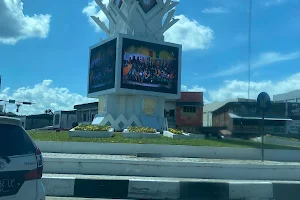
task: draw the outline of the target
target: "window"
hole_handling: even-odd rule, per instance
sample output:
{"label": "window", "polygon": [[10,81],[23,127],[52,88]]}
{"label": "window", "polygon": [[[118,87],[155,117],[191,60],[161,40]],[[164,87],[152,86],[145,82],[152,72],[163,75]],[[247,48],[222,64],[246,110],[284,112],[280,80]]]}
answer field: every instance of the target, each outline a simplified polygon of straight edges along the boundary
{"label": "window", "polygon": [[170,110],[169,116],[170,115],[172,117],[176,116],[175,115],[175,110]]}
{"label": "window", "polygon": [[82,122],[82,111],[77,111],[77,120],[78,122]]}
{"label": "window", "polygon": [[184,106],[183,108],[183,112],[188,113],[196,113],[196,107],[192,106]]}
{"label": "window", "polygon": [[55,116],[55,123],[53,124],[58,125],[59,125],[60,117],[59,113],[58,115],[57,113]]}
{"label": "window", "polygon": [[0,156],[8,156],[21,155],[35,153],[35,147],[27,134],[24,129],[18,126],[5,124],[0,124]]}

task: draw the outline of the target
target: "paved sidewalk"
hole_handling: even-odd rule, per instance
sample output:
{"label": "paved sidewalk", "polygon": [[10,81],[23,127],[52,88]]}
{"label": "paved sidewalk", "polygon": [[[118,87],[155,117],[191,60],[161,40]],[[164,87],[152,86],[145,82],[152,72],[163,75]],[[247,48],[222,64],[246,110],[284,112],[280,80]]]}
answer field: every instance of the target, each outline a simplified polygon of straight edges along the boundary
{"label": "paved sidewalk", "polygon": [[[92,198],[94,199],[90,198],[81,198],[67,197],[46,197],[46,200],[109,200],[107,199],[96,199]],[[117,200],[127,200],[125,199],[114,199]]]}
{"label": "paved sidewalk", "polygon": [[84,154],[76,154],[54,153],[43,153],[43,156],[47,159],[57,159],[68,158],[73,159],[94,160],[117,160],[124,161],[128,160],[133,161],[151,161],[172,162],[193,163],[212,163],[233,164],[249,164],[270,165],[287,165],[300,166],[300,163],[292,162],[286,162],[266,161],[262,162],[258,160],[240,160],[220,159],[216,159],[194,158],[184,158],[172,157],[152,158],[138,157],[134,156],[120,155],[106,155]]}

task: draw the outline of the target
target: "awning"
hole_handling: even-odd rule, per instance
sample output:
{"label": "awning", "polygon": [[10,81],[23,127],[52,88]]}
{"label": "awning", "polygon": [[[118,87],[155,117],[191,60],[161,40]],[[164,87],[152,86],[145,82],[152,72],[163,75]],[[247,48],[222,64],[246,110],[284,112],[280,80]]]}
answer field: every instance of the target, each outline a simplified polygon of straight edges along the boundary
{"label": "awning", "polygon": [[[254,120],[258,120],[262,118],[260,117],[245,117],[239,116],[235,114],[231,113],[229,113],[229,117],[233,119],[247,119],[252,120],[250,119]],[[265,120],[280,121],[292,121],[292,119],[288,118],[271,118],[268,117],[264,118]]]}

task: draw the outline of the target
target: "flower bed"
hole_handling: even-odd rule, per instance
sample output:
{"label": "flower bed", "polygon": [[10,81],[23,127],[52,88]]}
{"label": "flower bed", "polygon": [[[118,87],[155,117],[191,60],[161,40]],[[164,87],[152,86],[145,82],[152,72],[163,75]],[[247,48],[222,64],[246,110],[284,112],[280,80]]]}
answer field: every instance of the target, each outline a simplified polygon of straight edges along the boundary
{"label": "flower bed", "polygon": [[180,139],[184,138],[184,139],[188,138],[188,136],[184,134],[182,130],[172,129],[174,128],[169,128],[168,131],[164,131],[163,134],[165,137],[173,138],[176,139]]}
{"label": "flower bed", "polygon": [[157,130],[152,128],[146,127],[140,127],[134,126],[136,127],[129,127],[123,131],[123,137],[128,138],[158,138],[160,137],[160,133],[156,131]]}
{"label": "flower bed", "polygon": [[183,130],[173,129],[174,128],[169,128],[169,132],[173,133],[174,134],[179,134],[177,135],[183,134]]}
{"label": "flower bed", "polygon": [[183,130],[174,129],[170,127],[168,131],[164,131],[163,134],[166,138],[167,137],[178,139],[204,139],[205,137],[205,135],[199,134],[188,133],[184,133]]}
{"label": "flower bed", "polygon": [[75,137],[94,138],[105,138],[112,137],[114,134],[114,130],[109,126],[91,125],[82,124],[69,131],[69,137]]}

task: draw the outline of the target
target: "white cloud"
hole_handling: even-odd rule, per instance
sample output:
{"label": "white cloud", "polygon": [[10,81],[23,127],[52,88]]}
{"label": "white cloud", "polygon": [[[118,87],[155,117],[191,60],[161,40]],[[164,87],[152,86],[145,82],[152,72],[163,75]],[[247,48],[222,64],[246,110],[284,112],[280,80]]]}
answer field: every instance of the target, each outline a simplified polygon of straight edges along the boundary
{"label": "white cloud", "polygon": [[[175,16],[175,18],[181,19],[175,25],[165,32],[165,39],[166,41],[175,43],[182,44],[185,51],[199,49],[207,49],[210,45],[214,37],[214,33],[212,29],[208,27],[201,25],[195,20],[191,20],[183,15]],[[104,22],[108,25],[108,20],[104,13],[100,10],[98,5],[94,1],[90,1],[86,7],[82,11],[88,18],[90,23],[95,27],[95,31],[99,32],[101,30],[98,26],[89,16],[97,16],[100,20]],[[107,5],[110,0],[103,0],[103,3]]]}
{"label": "white cloud", "polygon": [[[30,105],[22,105],[20,109],[20,114],[39,114],[43,113],[47,109],[52,109],[53,111],[60,110],[72,110],[75,104],[78,104],[91,102],[95,102],[97,100],[88,98],[76,93],[72,93],[66,88],[62,88],[52,87],[52,80],[45,80],[41,83],[37,84],[32,87],[23,87],[11,92],[9,88],[5,88],[0,95],[0,99],[5,100],[12,99],[18,101],[24,101],[33,102],[36,104]],[[15,111],[16,107],[14,104],[7,104],[8,111]]]}
{"label": "white cloud", "polygon": [[259,57],[253,64],[253,68],[258,68],[262,67],[275,63],[283,61],[293,60],[298,59],[300,58],[300,52],[298,51],[299,52],[294,52],[287,54],[283,54],[276,52],[270,52],[262,53]]}
{"label": "white cloud", "polygon": [[[287,53],[289,54],[284,54],[276,52],[269,52],[261,53],[256,59],[252,61],[251,68],[253,70],[271,65],[272,64],[291,60],[300,59],[300,53],[298,50],[297,52]],[[247,63],[243,62],[235,65],[224,70],[217,72],[214,74],[207,77],[219,77],[232,75],[247,71],[248,67]]]}
{"label": "white cloud", "polygon": [[[43,82],[30,87],[23,87],[13,91],[8,88],[3,89],[0,95],[0,99],[5,100],[13,99],[19,101],[27,101],[37,103],[32,105],[23,105],[20,109],[20,114],[38,114],[43,113],[46,109],[59,110],[69,110],[73,109],[73,106],[77,104],[93,102],[98,100],[88,98],[76,93],[71,92],[66,88],[52,87],[52,80],[44,80]],[[208,91],[203,87],[196,85],[189,88],[187,85],[181,85],[181,91],[200,92],[204,92],[204,104],[216,101],[222,101],[237,98],[247,98],[248,94],[248,84],[246,81],[232,80],[228,80],[219,88],[213,89]],[[255,82],[251,82],[250,87],[250,98],[255,99],[260,92],[267,92],[272,99],[273,94],[278,94],[291,91],[296,89],[300,89],[300,72],[276,82],[269,80]],[[16,106],[12,104],[8,104],[7,111],[15,111]]]}
{"label": "white cloud", "polygon": [[269,7],[269,6],[280,5],[287,2],[287,0],[267,0],[261,3],[264,4],[262,5]]}
{"label": "white cloud", "polygon": [[225,9],[227,8],[221,7],[213,7],[211,8],[207,8],[202,10],[202,13],[209,14],[220,14],[229,13],[229,10]]}
{"label": "white cloud", "polygon": [[189,87],[185,85],[181,85],[181,91],[194,92],[206,92],[206,89],[203,87],[197,86],[199,85],[195,85],[191,88],[187,88]]}
{"label": "white cloud", "polygon": [[[255,99],[256,99],[258,94],[261,92],[266,92],[270,95],[271,99],[273,95],[291,91],[296,89],[300,89],[300,72],[276,82],[270,80],[255,82],[251,82],[250,85],[250,98]],[[209,99],[212,101],[222,101],[231,99],[236,98],[247,98],[248,96],[248,82],[244,81],[235,80],[231,80],[229,81],[224,81],[224,85],[218,89],[209,91],[208,93],[209,95]]]}
{"label": "white cloud", "polygon": [[[54,111],[61,110],[72,110],[75,104],[79,104],[92,102],[96,102],[98,100],[85,97],[79,94],[70,92],[67,88],[59,87],[53,87],[52,80],[45,80],[41,83],[37,84],[33,86],[23,87],[19,88],[14,91],[7,87],[2,90],[0,94],[0,100],[7,100],[12,99],[20,102],[22,101],[32,102],[36,104],[30,105],[22,105],[20,109],[20,114],[39,114],[44,113],[45,109],[50,109]],[[206,89],[197,85],[193,86],[192,88],[188,88],[185,84],[181,86],[182,91],[199,92],[206,92]],[[7,111],[16,112],[16,105],[12,104],[7,104]],[[204,101],[206,103],[208,102],[205,98]]]}
{"label": "white cloud", "polygon": [[0,3],[0,43],[15,45],[19,40],[36,37],[39,38],[46,38],[50,30],[50,20],[51,16],[48,14],[45,15],[41,14],[36,14],[32,16],[24,15],[23,10],[23,3],[19,0],[2,0],[2,3]]}
{"label": "white cloud", "polygon": [[[88,17],[89,23],[93,26],[94,26],[96,32],[102,31],[101,30],[97,24],[91,19],[91,16],[94,16],[99,17],[100,20],[104,22],[105,22],[106,25],[108,25],[108,20],[104,13],[103,12],[99,7],[94,0],[93,0],[88,3],[88,4],[82,11],[82,13],[86,15]],[[109,0],[103,0],[102,2],[107,6],[109,2]]]}
{"label": "white cloud", "polygon": [[179,15],[174,17],[180,19],[177,23],[168,30],[165,33],[165,40],[170,42],[182,44],[183,48],[184,51],[199,49],[207,49],[210,45],[214,37],[214,31],[209,27],[204,26],[199,24],[196,20],[191,20],[183,15]]}
{"label": "white cloud", "polygon": [[200,87],[199,85],[195,85],[190,88],[187,88],[189,87],[185,85],[181,85],[181,91],[184,92],[202,92],[204,93],[203,98],[204,104],[211,103],[205,96],[206,90],[204,87]]}

